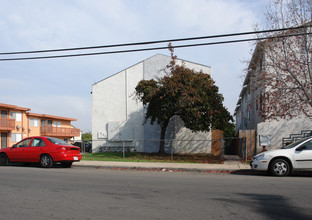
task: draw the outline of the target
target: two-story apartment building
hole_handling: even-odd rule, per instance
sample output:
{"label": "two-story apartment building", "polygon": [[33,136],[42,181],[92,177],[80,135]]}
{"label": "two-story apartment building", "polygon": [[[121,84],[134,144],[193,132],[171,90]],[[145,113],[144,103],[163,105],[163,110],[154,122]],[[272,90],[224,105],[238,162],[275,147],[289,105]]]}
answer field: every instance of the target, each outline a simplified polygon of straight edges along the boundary
{"label": "two-story apartment building", "polygon": [[80,136],[80,130],[76,128],[72,128],[71,121],[76,121],[76,119],[72,118],[42,114],[28,112],[32,109],[13,105],[0,103],[0,110],[1,114],[0,123],[0,134],[1,132],[0,143],[1,143],[0,147],[3,148],[11,146],[15,143],[27,137],[34,136],[47,136],[56,137],[68,141],[71,137],[75,137]]}
{"label": "two-story apartment building", "polygon": [[[250,137],[253,141],[248,144],[246,152],[250,156],[261,151],[265,148],[269,150],[279,148],[298,139],[312,134],[312,121],[310,117],[297,110],[301,108],[300,103],[300,92],[296,83],[303,85],[311,95],[311,79],[305,79],[304,76],[312,69],[310,61],[306,62],[307,58],[311,57],[311,37],[295,36],[307,32],[312,32],[310,27],[293,31],[289,31],[283,34],[292,36],[281,38],[277,34],[276,38],[259,42],[254,50],[237,104],[234,115],[236,116],[236,130],[240,137]],[[290,75],[292,74],[296,75],[296,77]]]}

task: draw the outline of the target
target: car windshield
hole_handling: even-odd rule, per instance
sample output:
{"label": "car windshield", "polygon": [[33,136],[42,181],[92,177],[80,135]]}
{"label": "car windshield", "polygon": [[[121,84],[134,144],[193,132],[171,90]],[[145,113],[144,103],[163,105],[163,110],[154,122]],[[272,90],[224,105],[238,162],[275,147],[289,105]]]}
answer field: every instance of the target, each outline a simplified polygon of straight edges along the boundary
{"label": "car windshield", "polygon": [[71,145],[66,142],[60,139],[51,137],[47,137],[48,140],[52,143],[58,145]]}
{"label": "car windshield", "polygon": [[305,141],[310,138],[312,137],[307,137],[302,139],[301,139],[293,143],[286,146],[284,146],[280,149],[288,149],[292,148]]}

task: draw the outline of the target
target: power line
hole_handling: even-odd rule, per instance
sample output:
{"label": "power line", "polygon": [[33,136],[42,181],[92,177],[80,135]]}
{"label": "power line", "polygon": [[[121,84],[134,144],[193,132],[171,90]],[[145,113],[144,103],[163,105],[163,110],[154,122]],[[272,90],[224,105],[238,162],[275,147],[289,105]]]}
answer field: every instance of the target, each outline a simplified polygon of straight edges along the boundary
{"label": "power line", "polygon": [[199,40],[206,39],[216,38],[229,37],[245,35],[258,34],[265,33],[269,33],[294,30],[309,27],[311,27],[311,25],[309,26],[303,26],[291,28],[285,28],[269,30],[258,31],[248,32],[244,32],[228,34],[214,35],[197,37],[185,38],[172,39],[155,41],[138,42],[134,43],[117,44],[109,45],[92,46],[88,47],[65,48],[55,49],[46,50],[28,51],[3,52],[0,52],[0,55],[14,55],[21,54],[42,53],[61,52],[65,51],[86,50],[95,49],[116,47],[133,46],[152,44],[165,43],[183,41]]}
{"label": "power line", "polygon": [[[76,54],[58,55],[50,56],[25,57],[9,58],[0,59],[0,61],[9,61],[28,60],[45,59],[62,58],[73,57],[86,56],[103,55],[112,54],[123,53],[138,52],[143,51],[160,50],[167,49],[170,47],[168,46],[163,46],[163,47],[141,48],[141,49],[119,50],[115,51],[97,52],[88,53]],[[281,35],[269,37],[253,38],[236,40],[224,41],[213,42],[192,44],[181,45],[171,46],[174,48],[181,48],[192,47],[205,46],[223,44],[235,43],[251,41],[255,41],[271,39],[290,37],[293,36],[308,35],[312,34],[312,33],[297,33],[299,34],[295,34]]]}

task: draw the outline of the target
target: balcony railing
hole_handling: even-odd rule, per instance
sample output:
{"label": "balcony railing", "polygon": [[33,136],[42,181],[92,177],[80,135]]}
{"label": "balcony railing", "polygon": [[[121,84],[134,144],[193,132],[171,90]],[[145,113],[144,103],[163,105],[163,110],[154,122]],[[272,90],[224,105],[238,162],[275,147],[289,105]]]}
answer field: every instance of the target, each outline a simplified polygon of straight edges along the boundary
{"label": "balcony railing", "polygon": [[69,137],[80,136],[80,130],[76,128],[67,128],[59,127],[45,126],[41,126],[41,135],[46,136],[64,137]]}
{"label": "balcony railing", "polygon": [[4,118],[0,118],[0,130],[15,130],[15,119]]}

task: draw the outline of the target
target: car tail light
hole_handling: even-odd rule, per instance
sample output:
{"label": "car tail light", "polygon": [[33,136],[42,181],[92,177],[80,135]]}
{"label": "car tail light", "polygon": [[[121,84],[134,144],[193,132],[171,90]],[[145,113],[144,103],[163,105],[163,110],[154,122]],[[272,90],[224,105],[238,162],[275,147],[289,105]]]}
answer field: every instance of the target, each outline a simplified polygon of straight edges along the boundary
{"label": "car tail light", "polygon": [[66,151],[69,150],[67,151],[72,150],[80,151],[80,148],[78,147],[59,147],[56,149],[62,151]]}

